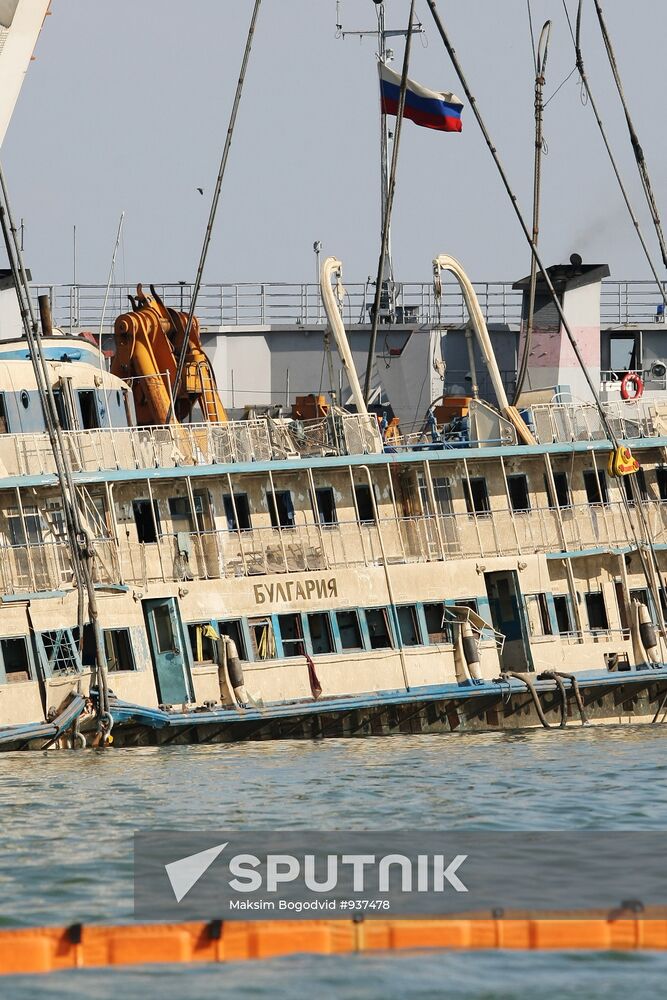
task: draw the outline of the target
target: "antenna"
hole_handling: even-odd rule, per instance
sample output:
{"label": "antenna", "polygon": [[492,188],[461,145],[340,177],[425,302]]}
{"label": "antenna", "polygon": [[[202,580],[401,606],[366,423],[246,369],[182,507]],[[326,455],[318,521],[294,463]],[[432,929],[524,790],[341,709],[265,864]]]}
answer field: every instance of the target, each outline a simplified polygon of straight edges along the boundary
{"label": "antenna", "polygon": [[[377,39],[377,59],[386,66],[392,61],[394,54],[392,49],[387,47],[387,39],[394,37],[406,38],[408,34],[425,34],[425,29],[421,21],[416,21],[409,33],[407,28],[387,29],[385,19],[385,0],[372,0],[377,16],[377,28],[348,30],[344,28],[342,18],[342,0],[336,0],[336,37],[344,40],[348,37],[362,39],[369,37]],[[394,136],[388,129],[387,116],[380,111],[380,169],[381,191],[381,232],[384,227],[388,196],[389,152]],[[383,282],[393,278],[393,270],[391,256],[391,239],[389,234],[383,270]]]}

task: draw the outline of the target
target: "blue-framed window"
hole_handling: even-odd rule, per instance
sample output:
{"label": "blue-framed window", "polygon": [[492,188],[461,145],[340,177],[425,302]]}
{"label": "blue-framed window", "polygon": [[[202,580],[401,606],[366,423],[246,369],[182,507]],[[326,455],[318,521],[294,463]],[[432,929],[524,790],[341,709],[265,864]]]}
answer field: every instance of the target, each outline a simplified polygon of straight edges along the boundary
{"label": "blue-framed window", "polygon": [[453,641],[452,622],[447,619],[445,608],[445,601],[439,602],[432,602],[423,604],[424,621],[425,629],[430,644],[451,644]]}
{"label": "blue-framed window", "polygon": [[61,628],[37,633],[37,644],[44,672],[46,677],[63,676],[75,674],[81,672],[81,662],[73,628]]}
{"label": "blue-framed window", "polygon": [[277,616],[282,647],[282,655],[287,658],[294,657],[303,656],[305,652],[305,642],[303,630],[302,617],[300,613],[290,613],[288,614],[282,614]]}
{"label": "blue-framed window", "polygon": [[401,638],[402,645],[406,647],[422,645],[423,643],[416,606],[412,605],[405,605],[397,608],[397,615]]}
{"label": "blue-framed window", "polygon": [[307,625],[311,648],[313,655],[320,655],[329,654],[335,652],[335,645],[331,623],[330,615],[326,612],[315,612],[307,614]]}
{"label": "blue-framed window", "polygon": [[353,650],[363,650],[364,646],[360,624],[358,611],[355,609],[336,612],[336,621],[340,642],[341,649],[344,651]]}
{"label": "blue-framed window", "polygon": [[384,607],[366,609],[364,611],[369,642],[371,649],[391,649],[394,645],[388,609]]}

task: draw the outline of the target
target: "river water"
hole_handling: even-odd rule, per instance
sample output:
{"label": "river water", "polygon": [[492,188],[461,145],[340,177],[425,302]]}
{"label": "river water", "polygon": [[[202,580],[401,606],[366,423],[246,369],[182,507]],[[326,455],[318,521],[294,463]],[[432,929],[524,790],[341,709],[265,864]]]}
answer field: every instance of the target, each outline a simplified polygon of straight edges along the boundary
{"label": "river water", "polygon": [[[398,737],[312,743],[283,742],[232,746],[3,755],[0,777],[1,850],[0,855],[0,927],[132,919],[132,835],[137,829],[264,829],[379,830],[415,828],[497,830],[663,830],[667,825],[665,729],[648,727],[575,729],[565,731],[449,736]],[[17,1000],[109,997],[205,1000],[222,997],[285,998],[313,995],[360,1000],[451,997],[515,1000],[542,997],[640,998],[662,994],[667,973],[667,956],[614,954],[424,953],[399,956],[303,957],[211,967],[68,972],[46,977],[16,977],[0,980],[0,996]]]}

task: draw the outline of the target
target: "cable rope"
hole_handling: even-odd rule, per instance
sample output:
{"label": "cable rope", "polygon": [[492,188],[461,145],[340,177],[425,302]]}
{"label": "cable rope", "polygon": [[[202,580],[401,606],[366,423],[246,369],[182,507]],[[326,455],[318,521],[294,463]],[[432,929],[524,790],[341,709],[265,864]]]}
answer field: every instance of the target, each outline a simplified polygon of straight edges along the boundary
{"label": "cable rope", "polygon": [[614,51],[599,0],[593,0],[608,58],[622,105],[629,131],[630,139],[645,195],[657,235],[663,262],[667,269],[667,248],[660,218],[643,150],[638,138],[626,99],[623,86]]}
{"label": "cable rope", "polygon": [[210,243],[232,141],[255,31],[256,24],[262,0],[255,0],[235,95],[227,131],[217,179],[212,201],[198,268],[192,292],[190,307],[174,380],[172,397],[174,401],[170,407],[165,423],[169,423],[175,414],[175,400],[177,399],[188,352],[190,336]]}
{"label": "cable rope", "polygon": [[531,47],[533,59],[534,72],[537,76],[538,70],[538,58],[535,43],[531,4],[531,0],[526,0]]}
{"label": "cable rope", "polygon": [[[427,0],[434,21],[488,148],[525,238],[530,247],[538,269],[541,273],[559,317],[562,328],[565,332],[592,396],[602,424],[609,440],[615,450],[619,448],[619,442],[608,416],[601,403],[598,393],[563,308],[550,275],[543,263],[510,183],[496,146],[493,142],[453,46],[438,12],[435,0]],[[658,567],[657,556],[640,504],[640,519],[646,537],[640,542],[630,514],[630,505],[623,489],[622,496],[635,546],[639,556],[646,582],[659,610],[661,606],[646,559],[644,544],[649,548],[653,566]],[[658,572],[659,588],[667,605],[667,592],[661,577]],[[631,477],[633,491],[638,490],[635,473]]]}
{"label": "cable rope", "polygon": [[381,244],[376,282],[372,320],[372,327],[367,362],[363,397],[368,405],[371,392],[371,382],[379,322],[380,306],[385,262],[388,245],[391,219],[394,197],[399,148],[403,121],[413,27],[415,0],[411,0],[404,54],[391,164],[383,222]]}
{"label": "cable rope", "polygon": [[100,626],[91,565],[94,555],[88,530],[83,523],[62,428],[59,418],[49,371],[43,350],[39,324],[36,318],[16,227],[11,212],[9,196],[3,169],[0,164],[0,222],[17,295],[21,317],[45,422],[45,426],[53,454],[62,502],[66,530],[71,549],[72,563],[78,594],[79,641],[83,635],[83,595],[85,591],[88,601],[88,614],[93,630],[96,653],[96,676],[98,692],[98,724],[100,731],[105,724],[108,733],[113,723],[109,711],[106,659],[104,640]]}
{"label": "cable rope", "polygon": [[660,279],[655,265],[633,208],[614,155],[602,120],[590,86],[584,64],[581,46],[581,28],[583,4],[583,0],[579,0],[576,23],[576,32],[574,40],[577,67],[580,77],[583,90],[591,106],[611,164],[630,217],[634,226],[645,256],[664,303],[667,307],[667,292]]}

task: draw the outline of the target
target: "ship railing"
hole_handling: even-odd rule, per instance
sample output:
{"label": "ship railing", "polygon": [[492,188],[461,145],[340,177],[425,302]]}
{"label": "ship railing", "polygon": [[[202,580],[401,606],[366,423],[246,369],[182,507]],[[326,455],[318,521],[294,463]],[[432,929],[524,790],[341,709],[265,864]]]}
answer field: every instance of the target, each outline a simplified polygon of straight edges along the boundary
{"label": "ship railing", "polygon": [[[581,441],[604,441],[609,437],[597,407],[591,403],[555,403],[535,404],[531,408],[536,439],[542,444]],[[641,399],[609,402],[601,404],[612,429],[619,440],[627,440],[660,436],[664,434],[667,427],[667,406],[657,401]]]}
{"label": "ship railing", "polygon": [[[199,294],[197,312],[204,332],[213,332],[225,327],[284,325],[305,326],[324,325],[326,320],[317,283],[246,282],[242,283],[203,283]],[[115,316],[128,310],[128,295],[136,295],[136,285],[112,284],[106,312],[104,308],[106,285],[61,284],[31,285],[36,303],[38,294],[49,294],[55,325],[66,330],[90,329],[97,332],[104,315],[104,333],[112,333]],[[458,283],[445,282],[440,306],[436,302],[431,281],[397,283],[392,293],[394,323],[459,325],[467,323],[467,309]],[[663,323],[662,296],[653,281],[607,281],[601,285],[601,325],[609,326]],[[522,292],[512,288],[511,281],[473,282],[486,322],[519,326],[521,320]],[[344,318],[347,325],[368,323],[374,299],[374,283],[370,278],[365,282],[346,283]],[[156,285],[156,289],[168,306],[183,311],[189,311],[193,285],[183,281]]]}
{"label": "ship railing", "polygon": [[4,596],[57,591],[72,584],[72,573],[70,549],[66,543],[55,541],[43,541],[19,545],[0,543],[0,582]]}
{"label": "ship railing", "polygon": [[[98,428],[63,432],[66,448],[73,470],[79,472],[127,469],[171,468],[250,463],[299,457],[299,436],[295,429],[280,433],[263,418],[222,423],[181,424],[124,428]],[[334,416],[335,428],[321,434],[321,421],[305,422],[300,431],[304,445],[304,454],[378,454],[384,449],[375,416],[342,413]],[[0,434],[0,473],[4,475],[43,475],[56,473],[55,460],[46,434]]]}

